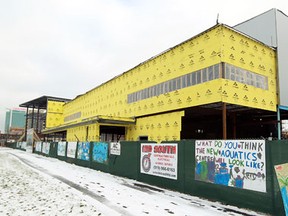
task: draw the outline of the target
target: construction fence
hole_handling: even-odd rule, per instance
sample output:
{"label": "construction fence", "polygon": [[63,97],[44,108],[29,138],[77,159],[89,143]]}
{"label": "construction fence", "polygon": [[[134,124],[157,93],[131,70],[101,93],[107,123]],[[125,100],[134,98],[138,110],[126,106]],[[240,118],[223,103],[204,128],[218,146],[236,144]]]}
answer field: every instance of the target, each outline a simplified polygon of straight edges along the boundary
{"label": "construction fence", "polygon": [[[275,215],[285,215],[287,203],[288,169],[288,140],[277,141],[257,140],[183,140],[163,143],[143,142],[135,142],[122,141],[118,143],[98,142],[36,142],[33,149],[34,153],[51,157],[67,162],[120,176],[125,177],[149,184],[169,189],[223,203]],[[10,147],[24,150],[25,144],[21,143],[11,143]]]}

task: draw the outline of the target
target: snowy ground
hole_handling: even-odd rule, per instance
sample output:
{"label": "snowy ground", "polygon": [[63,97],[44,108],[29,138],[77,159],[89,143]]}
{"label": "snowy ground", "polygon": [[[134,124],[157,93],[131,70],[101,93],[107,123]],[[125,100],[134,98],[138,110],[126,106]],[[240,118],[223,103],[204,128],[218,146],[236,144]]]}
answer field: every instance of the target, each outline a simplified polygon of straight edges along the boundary
{"label": "snowy ground", "polygon": [[22,151],[0,147],[0,215],[90,215],[136,215],[134,216],[143,215],[174,215],[178,216],[185,215],[209,216],[212,215],[265,215],[263,214],[231,206],[227,206],[195,197],[151,186],[132,180],[115,176],[105,173],[71,164],[55,159],[27,153]]}

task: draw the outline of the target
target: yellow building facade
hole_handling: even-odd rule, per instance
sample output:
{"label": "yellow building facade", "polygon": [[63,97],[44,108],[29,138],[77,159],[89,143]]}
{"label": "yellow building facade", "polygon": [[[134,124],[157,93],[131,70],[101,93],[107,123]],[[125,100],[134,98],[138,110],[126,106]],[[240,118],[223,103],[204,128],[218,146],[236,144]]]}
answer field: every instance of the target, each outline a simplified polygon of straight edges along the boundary
{"label": "yellow building facade", "polygon": [[[142,63],[128,71],[91,90],[67,103],[49,103],[48,107],[46,128],[43,132],[47,134],[66,131],[66,141],[96,141],[103,140],[108,141],[126,140],[133,141],[141,139],[159,142],[163,141],[198,138],[199,133],[203,133],[208,138],[218,138],[223,135],[218,127],[219,123],[214,125],[217,129],[212,129],[210,119],[215,119],[223,125],[223,104],[225,104],[225,116],[228,111],[228,124],[234,125],[233,132],[228,133],[228,137],[236,138],[237,124],[236,118],[243,119],[240,112],[248,112],[252,116],[258,112],[271,113],[276,112],[278,102],[277,89],[277,74],[276,53],[274,49],[223,24],[219,24]],[[202,125],[199,129],[194,125]]]}

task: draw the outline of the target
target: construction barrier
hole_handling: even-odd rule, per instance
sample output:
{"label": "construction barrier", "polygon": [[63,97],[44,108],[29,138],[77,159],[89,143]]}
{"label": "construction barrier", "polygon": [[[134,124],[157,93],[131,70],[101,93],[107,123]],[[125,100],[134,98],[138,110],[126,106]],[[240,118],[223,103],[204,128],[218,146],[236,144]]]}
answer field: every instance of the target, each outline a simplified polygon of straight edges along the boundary
{"label": "construction barrier", "polygon": [[[285,215],[283,200],[286,201],[287,197],[282,198],[285,194],[286,188],[288,180],[288,140],[277,141],[257,140],[182,140],[158,144],[151,142],[136,142],[122,141],[118,143],[96,142],[36,142],[34,152],[35,153],[54,158],[81,166],[87,167],[120,176],[125,177],[161,187],[221,202],[227,204],[275,215]],[[13,143],[10,147],[19,149],[19,144]]]}

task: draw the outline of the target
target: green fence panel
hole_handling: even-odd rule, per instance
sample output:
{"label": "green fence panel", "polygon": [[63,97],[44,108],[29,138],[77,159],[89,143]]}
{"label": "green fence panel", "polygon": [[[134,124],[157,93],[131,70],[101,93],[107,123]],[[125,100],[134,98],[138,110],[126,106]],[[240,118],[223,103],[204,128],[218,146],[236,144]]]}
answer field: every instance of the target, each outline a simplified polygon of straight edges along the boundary
{"label": "green fence panel", "polygon": [[51,142],[53,143],[50,143],[49,156],[50,157],[57,158],[57,149],[58,145],[57,144],[59,143],[55,142]]}
{"label": "green fence panel", "polygon": [[278,182],[274,168],[275,165],[283,164],[288,163],[288,140],[283,140],[279,141],[277,140],[275,141],[270,141],[268,142],[269,146],[269,152],[271,156],[270,159],[270,167],[271,171],[270,176],[271,186],[274,199],[273,203],[274,211],[274,215],[285,215],[284,207],[283,206],[283,202]]}
{"label": "green fence panel", "polygon": [[90,149],[90,167],[93,169],[109,173],[110,172],[109,165],[109,143],[105,142],[91,142]]}
{"label": "green fence panel", "polygon": [[11,148],[15,149],[17,145],[17,142],[5,142],[5,146]]}
{"label": "green fence panel", "polygon": [[140,151],[139,146],[139,142],[120,141],[120,145],[121,147],[121,151],[120,155],[111,155],[110,153],[109,160],[110,173],[116,175],[129,178],[132,179],[138,179],[139,170],[140,166],[140,160],[139,155]]}

